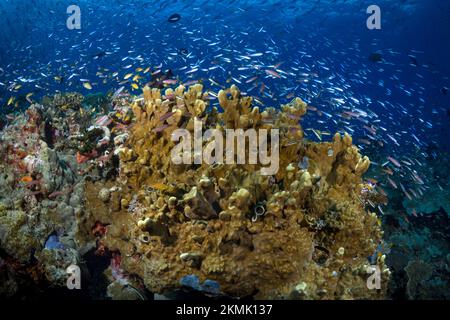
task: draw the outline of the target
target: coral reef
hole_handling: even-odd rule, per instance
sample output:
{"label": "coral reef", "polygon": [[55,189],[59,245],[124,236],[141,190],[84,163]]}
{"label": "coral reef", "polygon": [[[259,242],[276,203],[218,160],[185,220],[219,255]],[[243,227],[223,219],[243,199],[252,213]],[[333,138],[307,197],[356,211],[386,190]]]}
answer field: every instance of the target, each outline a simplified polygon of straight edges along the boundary
{"label": "coral reef", "polygon": [[[382,234],[379,217],[368,206],[384,201],[362,177],[370,165],[369,159],[360,155],[350,136],[337,134],[330,142],[317,143],[306,140],[299,122],[306,113],[307,106],[299,97],[277,109],[252,107],[252,97],[244,96],[235,85],[218,93],[218,105],[210,105],[211,98],[200,83],[187,88],[181,86],[164,90],[145,87],[141,96],[133,97],[119,89],[112,97],[108,111],[102,97],[83,98],[77,94],[61,95],[43,99],[43,106],[36,104],[2,131],[0,175],[0,257],[7,262],[0,265],[3,291],[9,294],[20,286],[13,275],[19,270],[28,270],[35,282],[45,281],[51,286],[64,286],[65,270],[71,264],[82,264],[86,279],[99,272],[89,260],[96,256],[101,263],[106,297],[112,299],[146,299],[149,292],[169,296],[183,288],[200,291],[210,296],[251,297],[258,299],[376,299],[385,297],[390,272],[379,249],[382,244]],[[231,149],[215,148],[218,134],[224,136],[231,130],[267,130],[269,137],[257,136],[266,157],[279,154],[278,171],[272,175],[262,174],[269,163],[250,159],[254,145],[245,139]],[[202,155],[175,148],[179,128],[192,135],[201,135]],[[367,286],[368,270],[376,264],[381,272],[382,288],[371,291]],[[194,160],[190,162],[173,162],[172,157]],[[89,103],[102,103],[100,112]],[[189,137],[178,136],[185,144]]]}
{"label": "coral reef", "polygon": [[[78,161],[79,143],[73,143],[77,137],[82,136],[95,118],[80,106],[84,96],[77,94],[58,95],[53,98],[43,98],[43,105],[34,104],[28,108],[25,114],[18,115],[11,124],[4,128],[0,136],[0,257],[6,262],[1,264],[0,268],[8,276],[4,283],[14,283],[14,274],[19,270],[33,274],[33,280],[37,283],[46,282],[53,286],[65,286],[67,278],[66,268],[72,264],[81,264],[81,256],[96,246],[95,242],[76,240],[83,229],[85,198],[85,179],[99,179],[106,176],[103,172],[108,169],[115,170],[113,165],[114,159],[101,153],[82,162]],[[117,129],[114,121],[102,124],[112,129],[111,140],[123,133],[124,128]],[[114,143],[103,143],[101,151],[113,155]],[[12,287],[7,289],[8,295],[14,295]]]}
{"label": "coral reef", "polygon": [[[325,299],[346,299],[383,298],[386,287],[379,290],[369,290],[366,285],[369,257],[376,252],[382,234],[378,217],[364,208],[371,188],[360,179],[371,162],[360,155],[350,136],[337,134],[330,143],[314,143],[304,140],[299,120],[306,112],[306,104],[297,98],[279,110],[269,108],[262,112],[256,107],[251,107],[252,99],[241,95],[236,86],[218,93],[218,99],[223,112],[208,104],[209,98],[199,83],[187,89],[182,86],[162,92],[158,89],[145,88],[142,98],[136,99],[132,107],[135,117],[134,125],[129,130],[129,139],[120,151],[120,174],[114,185],[106,185],[107,190],[115,189],[114,197],[97,196],[106,189],[102,181],[89,183],[86,198],[91,221],[100,221],[108,229],[100,240],[109,250],[122,253],[121,265],[124,271],[142,278],[146,287],[153,292],[162,293],[181,287],[184,276],[195,275],[200,282],[213,281],[219,284],[221,293],[235,297]],[[202,122],[205,129],[258,129],[280,129],[280,169],[275,176],[260,175],[261,164],[173,164],[169,156],[175,144],[171,138],[176,128],[184,128],[194,133],[194,119]],[[382,272],[383,281],[389,277],[389,271],[384,264],[384,257],[380,255],[375,259]],[[211,140],[205,139],[203,147]]]}
{"label": "coral reef", "polygon": [[[410,174],[405,174],[395,180],[398,189],[386,187],[386,193],[389,198],[389,203],[384,208],[383,224],[385,246],[381,251],[387,256],[386,263],[392,272],[388,290],[388,296],[394,299],[449,299],[449,293],[450,277],[448,255],[450,251],[449,244],[449,199],[448,195],[450,163],[448,159],[448,155],[433,148],[427,148],[426,158],[406,171]],[[390,170],[384,170],[382,175],[370,171],[372,177],[382,180],[382,176],[391,174]],[[423,277],[427,274],[426,270],[432,271],[429,277]]]}

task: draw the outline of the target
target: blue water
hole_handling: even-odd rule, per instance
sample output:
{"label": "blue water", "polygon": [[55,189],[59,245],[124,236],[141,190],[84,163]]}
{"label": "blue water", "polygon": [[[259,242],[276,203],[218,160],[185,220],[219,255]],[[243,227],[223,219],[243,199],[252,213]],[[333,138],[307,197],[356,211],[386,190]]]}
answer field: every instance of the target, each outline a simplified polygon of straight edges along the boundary
{"label": "blue water", "polygon": [[[70,30],[66,28],[67,8],[74,1],[8,1],[0,3],[2,13],[0,43],[0,103],[4,112],[11,112],[5,105],[11,95],[21,96],[33,91],[37,97],[57,91],[77,91],[88,93],[79,79],[88,79],[93,84],[94,92],[117,89],[124,75],[139,67],[170,69],[183,80],[191,79],[213,79],[224,86],[234,82],[250,94],[258,96],[269,106],[288,101],[285,96],[291,92],[330,114],[338,108],[331,99],[344,97],[346,107],[372,110],[381,121],[380,125],[392,134],[400,145],[413,148],[413,134],[425,143],[434,143],[444,150],[448,150],[448,106],[450,95],[441,93],[442,87],[449,87],[449,64],[450,4],[446,1],[376,1],[381,9],[381,30],[368,30],[366,26],[366,8],[372,3],[365,1],[97,1],[75,1],[81,10],[81,30]],[[264,77],[264,67],[244,71],[237,69],[251,65],[272,65],[283,62],[279,69],[294,73],[283,79]],[[257,88],[250,90],[253,84],[245,84],[245,80],[255,75],[261,75],[267,88],[262,96]],[[301,73],[314,74],[319,82],[299,82]],[[370,62],[368,58],[372,52],[380,52],[384,60],[379,63]],[[333,131],[346,129],[329,121],[323,129]],[[179,13],[182,19],[174,24],[166,21],[172,13]],[[238,57],[260,51],[265,55],[248,60]],[[23,85],[18,91],[8,91],[7,86],[17,82]],[[315,126],[316,117],[305,118],[305,126]],[[189,75],[184,73],[196,65],[200,70]],[[355,126],[353,134],[364,136],[364,132]],[[188,50],[189,58],[178,53],[180,49]],[[410,54],[415,57],[418,65],[411,65]],[[342,88],[345,92],[325,90],[334,87]],[[392,144],[393,140],[384,137],[386,144]],[[95,59],[94,55],[104,52],[104,56]],[[55,80],[55,76],[64,78],[63,82]],[[243,84],[238,84],[231,77],[240,80]],[[218,65],[218,69],[206,70]],[[361,102],[356,104],[350,97]]]}

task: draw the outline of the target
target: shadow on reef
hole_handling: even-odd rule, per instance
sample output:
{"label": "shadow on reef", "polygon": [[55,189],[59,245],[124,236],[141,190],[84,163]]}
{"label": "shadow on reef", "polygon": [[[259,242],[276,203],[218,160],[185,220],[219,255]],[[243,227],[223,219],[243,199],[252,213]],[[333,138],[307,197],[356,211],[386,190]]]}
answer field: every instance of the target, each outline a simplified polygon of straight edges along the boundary
{"label": "shadow on reef", "polygon": [[63,286],[56,286],[42,276],[42,272],[41,267],[37,261],[33,260],[26,264],[21,263],[10,256],[0,249],[0,282],[3,284],[0,287],[0,297],[18,300],[26,300],[30,301],[37,300],[82,300],[105,299],[108,282],[103,273],[109,265],[110,258],[106,256],[100,256],[96,255],[92,252],[87,253],[83,258],[85,259],[85,264],[81,265],[82,273],[81,283],[83,284],[80,290],[69,290]]}

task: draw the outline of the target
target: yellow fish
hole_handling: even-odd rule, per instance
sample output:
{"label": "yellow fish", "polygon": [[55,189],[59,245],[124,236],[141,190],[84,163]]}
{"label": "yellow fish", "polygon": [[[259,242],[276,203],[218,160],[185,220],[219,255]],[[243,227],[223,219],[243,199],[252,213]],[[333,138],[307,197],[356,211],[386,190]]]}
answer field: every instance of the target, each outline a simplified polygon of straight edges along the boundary
{"label": "yellow fish", "polygon": [[126,80],[133,76],[133,74],[132,73],[128,73],[130,74],[126,74],[124,77],[124,80]]}
{"label": "yellow fish", "polygon": [[137,75],[133,77],[132,81],[136,82],[137,81],[141,78],[139,75]]}
{"label": "yellow fish", "polygon": [[91,90],[92,88],[91,84],[88,82],[84,82],[83,85],[86,89]]}
{"label": "yellow fish", "polygon": [[33,93],[29,93],[26,95],[26,99],[31,105],[33,102],[31,99],[31,95],[32,97]]}
{"label": "yellow fish", "polygon": [[15,86],[14,89],[15,90],[19,90],[22,86],[23,85],[19,84]]}
{"label": "yellow fish", "polygon": [[139,67],[136,69],[136,72],[141,72],[143,69]]}
{"label": "yellow fish", "polygon": [[137,90],[139,87],[136,83],[133,83],[131,84],[132,88]]}
{"label": "yellow fish", "polygon": [[149,186],[152,188],[158,190],[163,191],[169,188],[168,187],[166,184],[162,183],[154,183]]}
{"label": "yellow fish", "polygon": [[146,68],[143,72],[144,73],[148,73],[150,71],[150,67]]}
{"label": "yellow fish", "polygon": [[15,100],[15,97],[10,97],[8,101],[7,106],[11,105],[11,103],[12,105]]}

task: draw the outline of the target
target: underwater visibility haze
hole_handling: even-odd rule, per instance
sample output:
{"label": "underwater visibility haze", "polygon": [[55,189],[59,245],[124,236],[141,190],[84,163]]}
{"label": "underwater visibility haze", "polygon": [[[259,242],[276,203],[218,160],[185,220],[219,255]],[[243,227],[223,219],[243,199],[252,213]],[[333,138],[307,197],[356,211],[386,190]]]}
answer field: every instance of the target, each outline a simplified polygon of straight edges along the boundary
{"label": "underwater visibility haze", "polygon": [[394,299],[448,299],[450,295],[449,215],[450,211],[450,58],[450,2],[437,0],[368,1],[360,0],[217,0],[141,0],[137,1],[101,0],[1,0],[0,9],[0,297],[20,300],[67,298],[128,300],[197,299]]}

